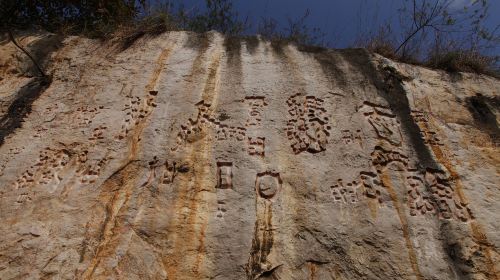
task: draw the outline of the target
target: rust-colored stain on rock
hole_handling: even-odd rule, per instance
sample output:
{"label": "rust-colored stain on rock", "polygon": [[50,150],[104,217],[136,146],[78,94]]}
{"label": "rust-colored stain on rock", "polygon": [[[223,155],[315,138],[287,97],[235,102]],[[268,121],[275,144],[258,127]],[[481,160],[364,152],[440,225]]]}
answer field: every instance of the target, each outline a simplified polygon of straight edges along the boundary
{"label": "rust-colored stain on rock", "polygon": [[[325,50],[269,42],[259,38],[230,38],[218,33],[167,32],[156,37],[142,38],[122,52],[92,39],[76,37],[64,39],[50,57],[47,71],[54,78],[46,85],[19,70],[18,51],[10,44],[0,43],[0,137],[0,216],[0,279],[317,279],[499,279],[500,178],[497,128],[500,81],[492,77],[461,73],[461,79],[452,79],[443,72],[398,63],[361,49]],[[50,44],[49,36],[38,33],[25,37],[34,47]]]}

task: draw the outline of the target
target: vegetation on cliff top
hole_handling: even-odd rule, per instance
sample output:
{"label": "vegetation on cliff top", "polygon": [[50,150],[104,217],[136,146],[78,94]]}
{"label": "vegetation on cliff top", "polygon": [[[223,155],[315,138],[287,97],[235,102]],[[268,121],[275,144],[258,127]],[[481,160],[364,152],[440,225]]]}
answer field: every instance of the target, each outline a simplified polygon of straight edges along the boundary
{"label": "vegetation on cliff top", "polygon": [[[119,38],[124,49],[130,46],[138,39],[144,36],[155,36],[167,31],[182,30],[201,32],[216,30],[230,36],[248,35],[249,23],[240,17],[233,7],[232,0],[205,0],[206,7],[202,10],[192,9],[188,10],[181,5],[174,5],[172,1],[155,1],[154,5],[151,0],[93,0],[89,1],[75,0],[2,0],[0,4],[0,29],[5,30],[12,34],[12,30],[37,26],[54,33],[78,35],[104,39]],[[361,33],[353,46],[366,48],[389,58],[408,63],[417,64],[449,71],[458,71],[473,72],[494,75],[498,74],[498,57],[487,55],[487,49],[500,43],[500,38],[496,33],[500,27],[491,30],[484,27],[483,23],[488,14],[488,0],[474,0],[462,9],[451,8],[455,0],[402,0],[405,4],[398,12],[401,19],[396,29],[393,23],[387,23],[374,32]],[[305,11],[304,15],[296,19],[289,18],[287,26],[281,27],[274,18],[262,18],[255,31],[265,39],[275,42],[325,46],[324,33],[318,28],[310,28],[305,21],[310,15],[309,11]]]}

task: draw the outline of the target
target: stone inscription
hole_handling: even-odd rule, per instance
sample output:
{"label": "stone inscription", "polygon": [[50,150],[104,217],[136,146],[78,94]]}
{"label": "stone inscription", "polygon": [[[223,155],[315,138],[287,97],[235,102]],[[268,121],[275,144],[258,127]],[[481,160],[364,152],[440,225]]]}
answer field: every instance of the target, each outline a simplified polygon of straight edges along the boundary
{"label": "stone inscription", "polygon": [[176,146],[172,149],[173,151],[178,150],[180,146],[193,142],[203,136],[208,128],[211,128],[215,130],[215,139],[219,141],[234,139],[238,141],[243,141],[246,139],[247,129],[242,126],[235,126],[227,124],[213,116],[211,104],[204,101],[201,101],[196,104],[197,110],[197,116],[194,118],[189,118],[187,123],[181,125],[180,130],[177,136],[177,141]]}
{"label": "stone inscription", "polygon": [[387,141],[391,144],[396,146],[400,146],[402,142],[402,138],[399,121],[396,118],[396,117],[388,107],[365,102],[359,111],[362,112],[367,119],[370,124],[374,129],[378,137]]}
{"label": "stone inscription", "polygon": [[[399,122],[389,107],[366,102],[359,109],[384,145],[376,145],[371,154],[371,168],[362,172],[352,181],[340,179],[330,187],[333,201],[345,204],[354,204],[367,199],[372,199],[382,204],[382,193],[388,194],[379,176],[388,165],[395,166],[394,172],[401,172],[407,188],[408,206],[412,216],[434,213],[443,219],[457,218],[462,221],[467,221],[472,217],[466,204],[460,201],[452,185],[438,172],[416,172],[409,167],[409,158],[401,149],[403,139]],[[215,140],[224,140],[233,139],[240,142],[246,139],[248,155],[265,157],[265,137],[252,135],[262,123],[263,110],[267,105],[263,96],[245,97],[248,110],[247,122],[242,126],[232,126],[214,117],[210,103],[203,101],[196,104],[198,111],[197,116],[181,126],[181,130],[178,135],[178,145],[196,140],[209,127],[215,128]],[[317,153],[325,150],[330,132],[328,113],[324,107],[324,101],[313,96],[302,96],[298,94],[287,99],[289,118],[286,131],[295,155],[304,152]],[[256,190],[259,197],[266,199],[272,199],[281,185],[279,174],[271,172],[258,173],[256,181]],[[217,162],[217,189],[233,189],[233,167],[231,162]],[[429,145],[440,145],[440,141],[433,132],[429,130],[427,116],[420,112],[411,112],[422,131],[422,136]],[[356,143],[363,145],[361,129],[341,130],[341,139],[348,145]]]}
{"label": "stone inscription", "polygon": [[248,154],[251,155],[256,155],[264,157],[265,155],[265,137],[248,137]]}
{"label": "stone inscription", "polygon": [[217,165],[217,178],[218,183],[217,184],[217,188],[222,189],[232,189],[232,176],[233,178],[232,169],[232,163],[230,162],[218,162]]}
{"label": "stone inscription", "polygon": [[356,144],[362,145],[362,134],[361,129],[358,129],[354,131],[348,130],[342,130],[341,132],[341,136],[343,141],[345,145],[353,144],[358,143]]}
{"label": "stone inscription", "polygon": [[249,96],[245,98],[245,102],[248,108],[248,115],[245,127],[246,127],[248,133],[257,134],[257,136],[248,136],[247,149],[249,155],[253,155],[258,156],[265,157],[265,137],[259,135],[258,129],[262,125],[263,111],[267,104],[264,96]]}
{"label": "stone inscription", "polygon": [[[375,146],[371,154],[371,170],[361,172],[355,180],[346,182],[342,179],[338,179],[336,184],[331,187],[333,202],[345,204],[355,204],[367,199],[377,199],[380,204],[387,203],[380,198],[387,195],[387,188],[379,177],[390,167],[391,172],[400,173],[400,178],[405,178],[404,182],[406,190],[408,208],[411,216],[434,215],[441,219],[454,219],[465,222],[474,218],[467,204],[462,200],[445,171],[428,169],[422,171],[410,167],[409,158],[401,149],[402,139],[400,125],[395,116],[388,107],[378,105],[365,102],[360,111],[375,131],[382,144]],[[412,116],[419,126],[421,130],[422,137],[428,145],[442,145],[440,140],[429,128],[427,115],[421,112],[413,111]],[[346,144],[350,144],[356,139],[351,131],[345,129],[342,133],[342,138]]]}
{"label": "stone inscription", "polygon": [[109,159],[108,158],[104,158],[92,164],[87,164],[87,151],[85,151],[78,156],[78,164],[79,164],[76,175],[79,179],[80,183],[85,184],[90,184],[94,183],[98,179],[100,175],[102,170]]}
{"label": "stone inscription", "polygon": [[40,154],[37,162],[27,170],[23,172],[21,176],[15,181],[14,186],[15,189],[31,188],[37,185],[46,185],[53,182],[57,185],[62,179],[58,173],[68,164],[70,158],[67,150],[55,150],[48,148],[43,150]]}
{"label": "stone inscription", "polygon": [[[197,110],[197,114],[195,118],[189,118],[187,122],[181,125],[180,130],[177,136],[177,145],[171,150],[175,151],[181,146],[195,141],[201,137],[206,133],[207,128],[213,128],[215,131],[215,139],[220,141],[233,139],[240,141],[247,139],[247,150],[249,155],[265,156],[265,137],[257,134],[250,136],[251,131],[253,135],[262,122],[263,111],[267,104],[264,96],[252,96],[244,98],[248,108],[248,116],[244,125],[230,125],[219,119],[214,117],[213,110],[211,104],[202,100],[196,104]],[[291,97],[287,100],[289,119],[286,130],[288,139],[291,141],[291,146],[295,154],[306,151],[310,153],[317,153],[326,150],[326,146],[330,132],[329,118],[325,109],[323,100],[312,96],[301,96],[297,94]],[[360,138],[356,135],[352,140]]]}
{"label": "stone inscription", "polygon": [[338,179],[337,184],[331,186],[332,195],[334,202],[341,202],[345,204],[354,204],[358,202],[363,199],[374,199],[380,201],[382,186],[378,177],[377,173],[372,172],[362,171],[357,179],[351,182],[344,183],[342,179]]}
{"label": "stone inscription", "polygon": [[291,142],[291,146],[295,155],[306,151],[310,153],[317,153],[326,150],[326,146],[330,133],[329,118],[326,110],[324,107],[324,100],[311,96],[303,96],[296,94],[287,100],[289,119],[287,125],[287,137]]}
{"label": "stone inscription", "polygon": [[149,187],[155,185],[168,185],[172,184],[179,173],[184,173],[189,172],[189,166],[180,164],[174,161],[170,162],[166,160],[162,163],[155,155],[152,160],[148,162],[149,168],[149,176],[147,181],[143,185],[143,187]]}
{"label": "stone inscription", "polygon": [[467,204],[461,201],[453,186],[444,172],[437,170],[429,170],[424,172],[412,171],[408,177],[408,205],[410,209],[410,215],[415,216],[424,215],[428,213],[435,214],[442,219],[450,219],[455,218],[464,222],[474,218]]}
{"label": "stone inscription", "polygon": [[91,141],[92,144],[96,144],[99,140],[103,140],[104,138],[104,133],[107,129],[107,127],[102,125],[101,125],[97,127],[92,131],[92,134],[90,138],[87,140]]}
{"label": "stone inscription", "polygon": [[281,188],[282,181],[280,176],[278,172],[266,171],[267,172],[258,173],[256,180],[256,188],[257,194],[261,197],[265,199],[271,199],[278,193]]}
{"label": "stone inscription", "polygon": [[332,195],[335,202],[352,203],[356,203],[359,201],[358,196],[358,190],[359,186],[355,181],[348,183],[345,186],[341,179],[339,179],[337,184],[331,187],[332,191]]}
{"label": "stone inscription", "polygon": [[70,161],[70,155],[68,151],[64,150],[58,150],[47,148],[40,152],[37,162],[22,173],[20,177],[15,181],[13,186],[14,190],[18,190],[20,193],[16,202],[21,204],[33,200],[31,188],[32,189],[37,186],[46,186],[50,185],[56,188],[63,179],[60,174],[63,169]]}
{"label": "stone inscription", "polygon": [[128,101],[128,104],[125,104],[123,111],[125,111],[126,115],[119,134],[118,133],[117,139],[123,139],[128,136],[131,130],[136,126],[144,119],[149,116],[157,105],[155,101],[158,92],[153,90],[148,92],[147,96],[142,98],[137,96],[132,96],[132,89],[126,97]]}
{"label": "stone inscription", "polygon": [[262,121],[263,108],[267,106],[267,104],[265,101],[265,97],[261,96],[248,96],[250,97],[245,97],[245,102],[249,108],[247,122],[246,121],[246,126],[247,128],[251,126],[260,126]]}
{"label": "stone inscription", "polygon": [[452,183],[443,171],[429,169],[423,172],[408,167],[408,157],[400,152],[387,150],[377,145],[372,154],[372,165],[375,171],[362,171],[357,179],[346,183],[342,179],[338,179],[336,184],[331,187],[331,193],[334,202],[346,204],[354,204],[358,203],[364,199],[374,199],[382,203],[381,194],[386,192],[385,187],[379,177],[383,169],[390,165],[398,166],[394,172],[399,172],[404,176],[407,195],[407,202],[411,217],[429,214],[436,215],[441,219],[456,219],[463,222],[466,222],[474,218],[467,204],[462,202]]}
{"label": "stone inscription", "polygon": [[82,128],[86,127],[92,123],[94,119],[100,112],[100,110],[104,108],[104,106],[95,107],[89,106],[82,106],[77,108],[72,118],[72,125],[76,125],[76,127]]}
{"label": "stone inscription", "polygon": [[454,218],[460,221],[465,222],[474,218],[467,204],[462,202],[456,190],[446,174],[446,173],[440,170],[434,170],[428,169],[423,172],[409,168],[408,163],[408,157],[397,151],[389,151],[381,147],[376,147],[372,155],[373,164],[379,173],[390,164],[396,163],[401,168],[396,172],[400,172],[405,175],[408,200],[408,206],[410,210],[410,215],[414,216],[423,215],[430,213],[436,214],[441,219],[450,219]]}
{"label": "stone inscription", "polygon": [[225,214],[227,211],[225,204],[226,204],[225,201],[221,200],[217,200],[217,212],[216,217],[219,218],[223,218]]}
{"label": "stone inscription", "polygon": [[412,110],[411,114],[415,122],[416,122],[420,129],[420,133],[426,144],[437,146],[441,146],[443,145],[441,139],[438,137],[436,132],[431,129],[429,122],[429,118],[428,114],[420,111]]}

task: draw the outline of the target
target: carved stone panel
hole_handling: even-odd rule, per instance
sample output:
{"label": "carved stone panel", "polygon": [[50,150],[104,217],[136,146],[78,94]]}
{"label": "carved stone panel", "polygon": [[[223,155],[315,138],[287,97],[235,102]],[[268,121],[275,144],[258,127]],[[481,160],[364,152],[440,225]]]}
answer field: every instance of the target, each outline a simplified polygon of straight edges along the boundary
{"label": "carved stone panel", "polygon": [[222,189],[232,189],[233,186],[232,181],[233,174],[232,173],[232,166],[233,166],[231,162],[218,162],[217,165],[217,175],[218,179],[217,188]]}
{"label": "carved stone panel", "polygon": [[271,199],[280,191],[282,182],[281,178],[278,172],[267,171],[265,172],[257,174],[256,183],[256,189],[259,196],[266,199]]}
{"label": "carved stone panel", "polygon": [[287,135],[294,153],[298,154],[306,151],[310,153],[317,153],[326,150],[326,146],[330,135],[330,129],[328,113],[324,106],[324,100],[313,96],[304,96],[297,94],[287,100],[289,119],[287,125]]}

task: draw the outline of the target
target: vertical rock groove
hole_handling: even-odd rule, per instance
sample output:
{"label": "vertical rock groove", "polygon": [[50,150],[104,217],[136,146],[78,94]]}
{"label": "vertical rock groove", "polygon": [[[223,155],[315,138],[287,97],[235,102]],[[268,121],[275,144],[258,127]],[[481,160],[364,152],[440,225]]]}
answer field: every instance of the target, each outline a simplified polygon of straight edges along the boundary
{"label": "vertical rock groove", "polygon": [[473,280],[498,279],[500,237],[496,237],[500,210],[498,127],[500,116],[498,96],[500,80],[473,74],[462,74],[460,80],[430,69],[397,63],[360,49],[331,50],[267,41],[259,37],[235,38],[216,33],[169,32],[141,39],[139,43],[119,51],[114,45],[75,36],[64,40],[52,58],[52,82],[26,78],[14,72],[15,46],[0,44],[0,189],[0,279],[260,279],[377,279],[464,279]]}

